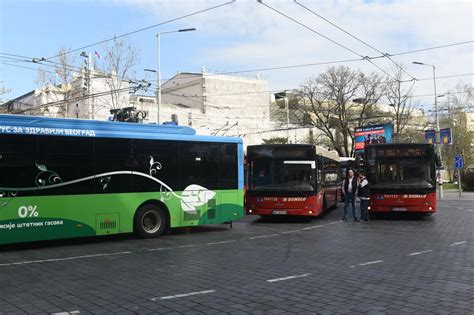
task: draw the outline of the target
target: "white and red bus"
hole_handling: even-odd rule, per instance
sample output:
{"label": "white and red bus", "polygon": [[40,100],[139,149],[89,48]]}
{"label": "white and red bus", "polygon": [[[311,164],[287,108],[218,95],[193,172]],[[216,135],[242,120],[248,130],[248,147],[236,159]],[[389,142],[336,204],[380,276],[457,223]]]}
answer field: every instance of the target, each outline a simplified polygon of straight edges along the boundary
{"label": "white and red bus", "polygon": [[321,147],[308,144],[280,144],[278,145],[259,145],[247,147],[247,165],[248,169],[246,198],[245,202],[247,214],[254,214],[262,216],[279,215],[310,216],[319,216],[329,208],[337,206],[338,196],[340,192],[340,175],[339,156]]}
{"label": "white and red bus", "polygon": [[379,144],[367,145],[365,148],[365,167],[368,180],[371,185],[370,212],[413,212],[430,214],[436,212],[436,167],[439,163],[433,144],[401,144]]}

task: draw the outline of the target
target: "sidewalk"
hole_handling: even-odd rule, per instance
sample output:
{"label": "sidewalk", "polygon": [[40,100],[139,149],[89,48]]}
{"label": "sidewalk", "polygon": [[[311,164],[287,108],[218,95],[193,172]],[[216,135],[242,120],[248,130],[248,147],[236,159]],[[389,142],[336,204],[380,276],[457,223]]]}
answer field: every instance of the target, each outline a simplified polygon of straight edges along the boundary
{"label": "sidewalk", "polygon": [[444,196],[443,200],[473,200],[474,202],[474,192],[467,192],[463,191],[462,193],[462,197],[460,199],[459,196],[459,191],[454,189],[444,189]]}

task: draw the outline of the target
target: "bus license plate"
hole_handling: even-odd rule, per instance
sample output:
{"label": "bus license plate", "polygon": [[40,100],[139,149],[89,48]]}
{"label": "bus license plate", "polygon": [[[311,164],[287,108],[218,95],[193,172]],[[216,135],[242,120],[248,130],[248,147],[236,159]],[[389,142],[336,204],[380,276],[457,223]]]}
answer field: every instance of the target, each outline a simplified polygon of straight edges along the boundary
{"label": "bus license plate", "polygon": [[277,215],[286,215],[287,213],[287,211],[279,210],[274,210],[272,213],[272,214]]}
{"label": "bus license plate", "polygon": [[407,208],[401,207],[396,207],[391,209],[394,211],[407,211]]}

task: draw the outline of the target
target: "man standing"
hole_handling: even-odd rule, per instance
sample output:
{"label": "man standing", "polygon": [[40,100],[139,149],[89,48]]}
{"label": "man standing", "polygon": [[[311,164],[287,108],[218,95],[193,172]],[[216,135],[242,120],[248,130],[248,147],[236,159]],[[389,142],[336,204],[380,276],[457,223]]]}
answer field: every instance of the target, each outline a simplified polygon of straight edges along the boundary
{"label": "man standing", "polygon": [[344,179],[344,181],[342,185],[342,189],[344,194],[344,215],[342,219],[342,220],[347,221],[348,217],[348,206],[350,202],[352,206],[352,212],[353,218],[355,221],[359,221],[359,219],[356,212],[355,201],[355,193],[357,189],[357,180],[354,175],[354,172],[351,168],[348,172],[348,176]]}
{"label": "man standing", "polygon": [[368,181],[363,173],[359,174],[358,196],[360,199],[360,209],[361,219],[365,221],[366,222],[368,222],[368,209],[370,197],[370,185]]}

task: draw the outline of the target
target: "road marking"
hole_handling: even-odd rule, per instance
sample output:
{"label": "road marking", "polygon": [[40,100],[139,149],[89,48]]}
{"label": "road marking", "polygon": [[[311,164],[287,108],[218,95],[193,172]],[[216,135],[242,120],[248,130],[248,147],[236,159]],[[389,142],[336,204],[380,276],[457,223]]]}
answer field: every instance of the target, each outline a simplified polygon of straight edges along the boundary
{"label": "road marking", "polygon": [[472,212],[474,212],[474,210],[470,209],[467,211]]}
{"label": "road marking", "polygon": [[246,240],[251,240],[276,236],[287,234],[300,232],[304,230],[307,230],[335,224],[340,223],[340,221],[337,221],[326,224],[317,225],[297,230],[291,230],[275,234],[263,235],[252,237],[245,239],[231,240],[212,242],[208,243],[196,244],[183,245],[174,247],[164,247],[158,248],[142,249],[138,251],[129,251],[110,253],[93,254],[89,255],[75,256],[59,258],[55,258],[39,260],[23,261],[14,262],[8,263],[0,263],[0,267],[30,264],[53,262],[65,261],[99,257],[103,257],[120,255],[124,255],[128,254],[137,253],[144,251],[150,252],[161,251],[192,247],[208,245],[222,244]]}
{"label": "road marking", "polygon": [[385,262],[382,260],[375,260],[377,261],[373,261],[357,264],[359,265],[353,265],[349,267],[352,268],[353,268],[357,266],[363,266],[375,264]]}
{"label": "road marking", "polygon": [[205,245],[207,245],[223,244],[235,242],[238,240],[225,240],[227,241],[224,241],[210,242]]}
{"label": "road marking", "polygon": [[257,236],[249,238],[251,240],[255,239],[266,238],[274,236],[276,236],[279,234],[268,234],[270,235],[265,235]]}
{"label": "road marking", "polygon": [[309,227],[308,227],[301,229],[304,230],[308,230],[316,228],[322,227],[325,225],[317,225]]}
{"label": "road marking", "polygon": [[434,251],[432,250],[424,250],[426,251],[415,252],[408,254],[408,256],[412,256],[428,253]]}
{"label": "road marking", "polygon": [[281,235],[286,234],[301,232],[303,230],[289,230],[291,231],[286,231],[279,234],[283,234]]}
{"label": "road marking", "polygon": [[163,248],[159,248],[147,249],[147,251],[157,251],[170,250],[175,248],[172,247],[161,247]]}
{"label": "road marking", "polygon": [[76,310],[77,311],[65,312],[59,312],[53,313],[50,315],[63,315],[76,314],[80,314],[80,311]]}
{"label": "road marking", "polygon": [[197,244],[190,244],[188,245],[183,245],[176,247],[179,248],[186,248],[200,246]]}
{"label": "road marking", "polygon": [[150,299],[153,301],[160,300],[165,300],[179,298],[192,296],[197,295],[208,294],[216,292],[215,290],[206,290],[204,291],[200,291],[182,294],[173,295],[160,297],[158,298],[154,298]]}
{"label": "road marking", "polygon": [[461,242],[456,242],[449,245],[450,246],[456,246],[466,243],[466,241],[459,241]]}
{"label": "road marking", "polygon": [[308,273],[300,275],[288,276],[287,277],[272,279],[266,281],[268,282],[275,282],[288,280],[298,278],[306,277],[310,275],[311,275],[311,273]]}
{"label": "road marking", "polygon": [[56,258],[40,260],[24,261],[9,263],[4,263],[0,264],[0,268],[2,266],[10,266],[17,265],[32,264],[41,263],[54,262],[63,261],[74,260],[90,258],[101,257],[130,254],[133,252],[127,251],[125,252],[107,253],[99,254],[95,254],[79,256],[75,256],[60,258]]}

